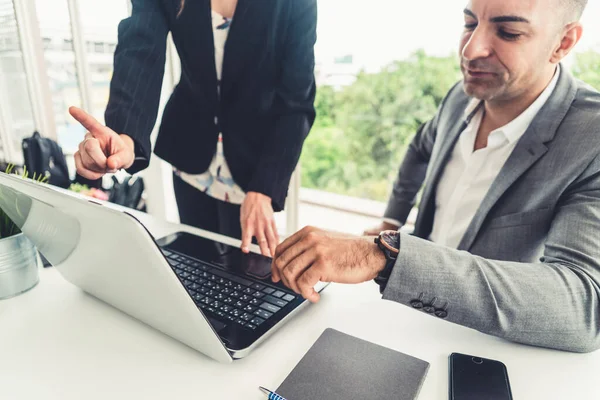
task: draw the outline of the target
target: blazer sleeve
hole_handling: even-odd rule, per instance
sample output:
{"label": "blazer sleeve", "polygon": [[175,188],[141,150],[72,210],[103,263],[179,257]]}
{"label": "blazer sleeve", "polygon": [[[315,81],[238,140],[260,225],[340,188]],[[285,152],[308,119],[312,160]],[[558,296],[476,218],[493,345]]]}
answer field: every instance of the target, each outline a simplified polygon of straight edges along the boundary
{"label": "blazer sleeve", "polygon": [[314,45],[316,41],[317,8],[316,0],[290,0],[291,16],[281,66],[281,77],[276,90],[277,118],[273,132],[269,139],[265,144],[258,164],[246,190],[262,193],[271,197],[275,212],[283,209],[290,179],[299,159],[303,143],[311,128],[315,118],[314,100],[316,91],[314,73],[315,60],[314,55]]}
{"label": "blazer sleeve", "polygon": [[482,332],[525,344],[578,352],[590,352],[600,348],[600,156],[597,156],[560,199],[545,244],[543,256],[536,264],[490,260],[462,251],[440,246],[422,239],[401,234],[401,251],[384,292],[384,298],[408,305],[415,299],[422,298],[426,303],[435,299],[435,306],[446,309],[448,321],[476,329]]}
{"label": "blazer sleeve", "polygon": [[128,172],[132,174],[148,167],[151,151],[150,136],[157,117],[166,58],[166,40],[169,29],[166,13],[160,0],[132,0],[132,15],[119,24],[118,33],[118,43],[114,58],[114,70],[110,86],[110,94],[105,116],[106,125],[119,134],[127,134],[135,141],[136,160]]}

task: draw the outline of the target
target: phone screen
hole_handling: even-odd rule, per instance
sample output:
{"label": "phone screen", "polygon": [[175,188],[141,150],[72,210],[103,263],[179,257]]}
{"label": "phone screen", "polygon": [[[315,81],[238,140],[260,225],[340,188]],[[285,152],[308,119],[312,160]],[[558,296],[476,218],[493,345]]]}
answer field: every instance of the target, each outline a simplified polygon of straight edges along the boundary
{"label": "phone screen", "polygon": [[450,394],[450,400],[512,400],[512,397],[508,375],[505,365],[499,361],[468,355],[453,352],[450,356]]}

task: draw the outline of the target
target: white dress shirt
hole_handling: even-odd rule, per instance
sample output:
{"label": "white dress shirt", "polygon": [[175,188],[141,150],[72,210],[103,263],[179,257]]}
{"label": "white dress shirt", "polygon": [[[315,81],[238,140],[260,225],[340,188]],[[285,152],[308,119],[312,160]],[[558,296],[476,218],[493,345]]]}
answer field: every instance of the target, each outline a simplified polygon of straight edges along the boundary
{"label": "white dress shirt", "polygon": [[[519,140],[523,135],[537,114],[547,101],[556,86],[560,72],[560,67],[558,67],[552,80],[547,87],[540,95],[523,113],[506,125],[491,132],[488,138],[487,147],[474,151],[475,140],[484,115],[484,107],[480,107],[461,134],[445,167],[438,184],[435,197],[436,204],[433,227],[430,239],[434,242],[448,247],[457,248],[482,201]],[[465,109],[465,119],[476,110],[481,101],[474,98]]]}

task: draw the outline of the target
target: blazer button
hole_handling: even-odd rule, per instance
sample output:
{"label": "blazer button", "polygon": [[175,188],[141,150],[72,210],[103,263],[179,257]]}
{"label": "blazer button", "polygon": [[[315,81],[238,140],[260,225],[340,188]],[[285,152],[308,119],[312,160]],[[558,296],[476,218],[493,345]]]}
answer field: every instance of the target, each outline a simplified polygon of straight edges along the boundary
{"label": "blazer button", "polygon": [[410,303],[412,307],[416,309],[420,309],[423,308],[423,303],[421,301],[417,300],[412,300]]}
{"label": "blazer button", "polygon": [[418,299],[414,299],[410,301],[410,305],[414,308],[416,309],[420,309],[423,308],[423,301],[422,303],[423,295],[425,294],[421,293],[420,294]]}
{"label": "blazer button", "polygon": [[443,319],[447,317],[448,315],[447,309],[448,303],[446,302],[443,307],[439,308],[436,308],[434,314],[435,315],[438,317]]}
{"label": "blazer button", "polygon": [[435,303],[437,300],[438,299],[434,297],[431,301],[431,303],[429,304],[424,304],[423,307],[423,311],[427,312],[428,313],[433,313],[435,310]]}
{"label": "blazer button", "polygon": [[423,307],[423,311],[427,312],[428,313],[433,313],[435,309],[435,307],[431,304],[425,304]]}

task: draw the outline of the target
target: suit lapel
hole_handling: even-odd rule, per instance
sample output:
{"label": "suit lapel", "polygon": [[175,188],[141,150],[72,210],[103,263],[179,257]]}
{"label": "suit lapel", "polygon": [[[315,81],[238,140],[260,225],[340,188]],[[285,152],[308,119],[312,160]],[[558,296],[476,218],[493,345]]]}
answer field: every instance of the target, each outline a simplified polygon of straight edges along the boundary
{"label": "suit lapel", "polygon": [[256,57],[260,57],[264,52],[264,46],[269,45],[263,41],[266,41],[264,32],[268,27],[273,7],[267,3],[275,0],[238,0],[232,23],[230,29],[225,46],[223,64],[221,88],[224,99],[235,83],[243,74],[249,70],[248,65],[257,63]]}
{"label": "suit lapel", "polygon": [[[430,176],[427,180],[421,201],[424,208],[419,211],[419,215],[423,217],[418,219],[415,229],[415,234],[420,237],[428,237],[431,232],[435,210],[435,191],[445,167],[458,139],[467,126],[469,121],[475,114],[479,108],[478,106],[465,120],[463,107],[457,107],[451,120],[456,121],[453,125],[448,135],[441,140],[439,151],[432,155],[432,164],[430,168]],[[430,215],[432,218],[425,218]]]}
{"label": "suit lapel", "polygon": [[[195,0],[193,1],[187,1],[183,10],[180,16],[175,22],[174,35],[177,35],[177,40],[180,44],[181,60],[189,65],[188,70],[192,72],[187,77],[193,85],[203,88],[195,93],[198,95],[204,95],[207,101],[206,104],[216,104],[217,100],[217,84],[211,9],[210,0]],[[214,88],[214,90],[208,90],[208,88]]]}
{"label": "suit lapel", "polygon": [[574,80],[567,70],[562,66],[557,86],[550,97],[519,141],[485,196],[457,248],[461,250],[469,250],[473,244],[482,225],[491,210],[509,188],[533,165],[547,152],[548,148],[545,144],[553,139],[560,124],[566,115],[576,95],[576,88]]}

